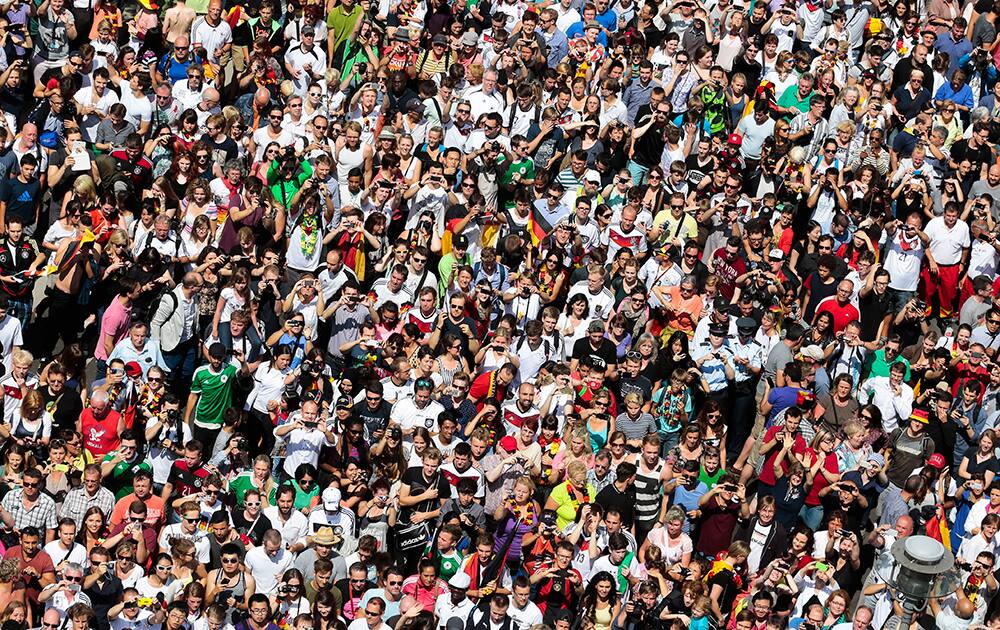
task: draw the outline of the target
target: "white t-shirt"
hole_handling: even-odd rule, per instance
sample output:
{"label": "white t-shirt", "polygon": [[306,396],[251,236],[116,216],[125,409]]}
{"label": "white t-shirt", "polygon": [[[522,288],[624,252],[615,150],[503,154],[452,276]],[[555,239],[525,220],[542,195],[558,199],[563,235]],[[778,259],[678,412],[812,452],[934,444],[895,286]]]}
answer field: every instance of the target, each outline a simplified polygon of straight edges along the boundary
{"label": "white t-shirt", "polygon": [[[405,397],[401,397],[393,406],[390,412],[390,420],[398,422],[405,433],[419,426],[423,426],[432,432],[436,432],[436,424],[438,417],[444,410],[441,404],[432,400],[422,409],[418,408],[414,401],[412,393],[407,393]],[[404,441],[411,442],[412,438],[408,435]]]}
{"label": "white t-shirt", "polygon": [[900,291],[915,291],[918,287],[921,263],[924,257],[924,246],[918,237],[914,236],[912,240],[904,235],[902,230],[898,230],[888,238],[891,238],[885,260],[884,267],[890,274],[890,288]]}
{"label": "white t-shirt", "polygon": [[934,261],[940,265],[955,265],[961,261],[963,249],[971,246],[969,226],[966,222],[958,220],[950,230],[945,224],[943,215],[929,221],[924,231],[930,239],[929,250],[933,257]]}
{"label": "white t-shirt", "polygon": [[[119,102],[119,98],[112,90],[105,88],[104,94],[98,97],[95,92],[94,88],[91,86],[82,88],[73,96],[74,100],[79,104],[88,107],[92,107],[96,110],[106,114],[112,104]],[[87,142],[92,143],[95,137],[97,128],[101,121],[101,118],[94,114],[88,114],[83,119],[81,126],[81,131],[84,138]]]}
{"label": "white t-shirt", "polygon": [[253,409],[264,414],[268,413],[267,403],[272,400],[280,400],[285,388],[284,381],[290,369],[278,370],[273,367],[266,361],[258,367],[254,374],[255,387],[247,399],[245,410]]}
{"label": "white t-shirt", "polygon": [[170,548],[169,542],[173,539],[182,539],[189,540],[194,543],[197,562],[208,563],[210,560],[210,545],[207,537],[207,533],[197,528],[194,534],[188,534],[183,531],[183,523],[176,523],[165,526],[158,539],[158,543],[160,548],[165,550]]}
{"label": "white t-shirt", "polygon": [[307,463],[317,466],[319,453],[323,446],[336,446],[327,440],[326,436],[320,429],[310,429],[296,428],[284,436],[286,443],[286,458],[283,465],[285,472],[294,477],[295,470],[300,464]]}
{"label": "white t-shirt", "polygon": [[[294,559],[291,553],[280,547],[273,558],[267,554],[263,545],[250,549],[245,556],[245,565],[248,571],[255,577],[257,593],[271,594],[275,592],[279,576],[293,566]],[[272,525],[278,526],[278,521],[272,521]]]}
{"label": "white t-shirt", "polygon": [[120,101],[125,106],[127,111],[125,120],[133,124],[138,130],[142,121],[151,122],[152,112],[152,102],[146,97],[135,97],[130,89],[124,89]]}

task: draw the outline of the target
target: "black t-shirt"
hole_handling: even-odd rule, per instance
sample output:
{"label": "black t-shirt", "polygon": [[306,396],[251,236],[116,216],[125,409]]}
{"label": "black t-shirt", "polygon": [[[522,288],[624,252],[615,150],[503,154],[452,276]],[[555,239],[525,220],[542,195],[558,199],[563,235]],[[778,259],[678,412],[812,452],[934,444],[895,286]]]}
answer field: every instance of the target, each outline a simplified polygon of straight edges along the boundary
{"label": "black t-shirt", "polygon": [[596,350],[592,348],[588,336],[576,341],[573,348],[572,357],[574,359],[580,360],[589,355],[594,355],[603,359],[607,365],[612,365],[617,364],[617,349],[614,343],[606,338],[602,339],[599,346]]}
{"label": "black t-shirt", "polygon": [[424,478],[422,466],[414,466],[406,470],[401,479],[401,483],[406,485],[410,488],[409,496],[420,495],[435,484],[438,490],[438,498],[427,500],[412,506],[402,508],[400,519],[408,523],[411,515],[415,512],[423,512],[432,511],[440,506],[440,500],[451,497],[451,488],[446,478],[439,470],[428,480]]}
{"label": "black t-shirt", "polygon": [[651,401],[652,393],[652,384],[649,378],[641,374],[634,378],[626,374],[622,373],[617,384],[617,398],[620,405],[624,398],[628,393],[635,392],[641,395],[644,401]]}
{"label": "black t-shirt", "polygon": [[634,513],[636,502],[636,495],[634,486],[630,484],[624,492],[619,491],[613,482],[601,490],[596,497],[595,502],[603,507],[606,512],[610,510],[616,510],[620,513],[623,527],[630,529],[634,521]]}
{"label": "black t-shirt", "polygon": [[67,428],[74,429],[78,418],[84,409],[78,392],[66,387],[59,395],[55,395],[50,392],[48,387],[42,387],[40,390],[43,396],[46,410],[52,414],[53,418],[52,436],[58,435],[59,430]]}
{"label": "black t-shirt", "polygon": [[762,65],[755,60],[747,62],[743,54],[733,61],[732,71],[734,75],[737,73],[743,73],[747,81],[746,91],[750,94],[754,94],[758,85],[759,85],[762,71]]}
{"label": "black t-shirt", "polygon": [[364,424],[365,430],[369,439],[377,431],[387,428],[391,405],[381,398],[379,405],[375,410],[371,410],[366,402],[363,404],[355,405],[353,409],[352,419],[360,419]]}
{"label": "black t-shirt", "polygon": [[210,148],[213,160],[221,167],[228,161],[238,158],[238,146],[234,140],[227,136],[221,142],[217,142],[207,134],[202,136],[201,141],[206,143]]}
{"label": "black t-shirt", "polygon": [[[639,139],[635,141],[635,149],[633,157],[634,161],[639,164],[650,168],[658,164],[666,142],[664,133],[665,129],[665,124],[654,123],[652,127],[645,132]],[[649,121],[647,117],[636,121],[636,127],[640,127],[645,126]],[[649,115],[655,115],[654,112]]]}
{"label": "black t-shirt", "polygon": [[870,342],[875,340],[879,328],[885,316],[892,312],[891,299],[887,291],[879,296],[874,290],[859,298],[861,330],[860,337],[863,341]]}
{"label": "black t-shirt", "polygon": [[271,521],[260,511],[256,519],[248,520],[245,515],[243,510],[237,510],[235,509],[231,511],[231,518],[234,528],[238,533],[247,538],[256,546],[262,545],[263,537],[265,532],[272,528]]}
{"label": "black t-shirt", "polygon": [[[969,147],[969,140],[964,138],[957,141],[952,145],[951,152],[951,157],[956,163],[960,162],[964,159],[969,159],[975,167],[979,166],[992,161],[992,152],[987,145],[981,144],[975,148]],[[973,171],[979,170],[974,167]]]}

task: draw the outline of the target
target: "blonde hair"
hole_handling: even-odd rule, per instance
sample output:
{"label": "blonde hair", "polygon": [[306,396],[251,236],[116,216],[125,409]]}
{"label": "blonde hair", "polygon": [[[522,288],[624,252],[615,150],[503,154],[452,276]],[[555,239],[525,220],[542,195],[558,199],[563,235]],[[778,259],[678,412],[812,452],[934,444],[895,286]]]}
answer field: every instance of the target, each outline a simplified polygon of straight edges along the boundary
{"label": "blonde hair", "polygon": [[72,187],[74,194],[86,205],[87,203],[94,204],[97,200],[97,196],[96,185],[91,176],[87,174],[82,174],[73,183]]}
{"label": "blonde hair", "polygon": [[570,480],[583,476],[585,477],[587,473],[588,467],[585,463],[579,460],[574,460],[569,463],[566,468],[566,477]]}
{"label": "blonde hair", "polygon": [[29,366],[33,363],[34,359],[33,355],[29,351],[19,348],[11,352],[11,358],[12,364],[25,365]]}

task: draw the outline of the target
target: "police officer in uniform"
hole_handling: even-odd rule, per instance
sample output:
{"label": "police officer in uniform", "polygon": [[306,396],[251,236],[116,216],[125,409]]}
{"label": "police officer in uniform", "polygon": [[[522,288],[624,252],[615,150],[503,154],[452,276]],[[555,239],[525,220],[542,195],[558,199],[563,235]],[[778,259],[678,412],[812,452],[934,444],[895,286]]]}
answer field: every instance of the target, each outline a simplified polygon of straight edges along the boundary
{"label": "police officer in uniform", "polygon": [[756,321],[749,317],[741,317],[736,320],[737,338],[731,344],[735,375],[732,391],[727,440],[727,451],[730,461],[725,464],[731,464],[738,457],[745,441],[749,438],[753,425],[756,406],[755,401],[755,388],[763,367],[762,346],[753,339],[758,326]]}
{"label": "police officer in uniform", "polygon": [[23,238],[24,231],[21,218],[12,217],[7,221],[6,234],[0,246],[0,288],[9,301],[10,314],[20,321],[23,334],[28,328],[32,307],[33,272],[45,261],[45,256],[38,251],[32,241]]}
{"label": "police officer in uniform", "polygon": [[692,352],[692,358],[701,372],[703,389],[707,391],[707,397],[718,401],[723,409],[729,408],[728,402],[730,395],[730,385],[736,377],[733,351],[729,344],[728,331],[728,325],[713,322],[709,327],[708,340],[696,347]]}

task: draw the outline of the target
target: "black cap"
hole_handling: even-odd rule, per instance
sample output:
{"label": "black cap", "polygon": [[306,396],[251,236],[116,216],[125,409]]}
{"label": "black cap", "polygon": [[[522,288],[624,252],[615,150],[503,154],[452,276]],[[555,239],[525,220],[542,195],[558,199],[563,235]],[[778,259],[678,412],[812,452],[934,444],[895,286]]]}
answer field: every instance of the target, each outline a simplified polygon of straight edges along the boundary
{"label": "black cap", "polygon": [[220,359],[224,359],[227,353],[225,346],[221,343],[217,343],[212,344],[209,348],[208,353],[211,358]]}
{"label": "black cap", "polygon": [[452,247],[467,250],[469,245],[468,238],[464,235],[460,235],[453,236],[452,243]]}
{"label": "black cap", "polygon": [[350,409],[354,406],[351,398],[345,395],[341,395],[343,396],[338,397],[335,405],[337,409]]}

